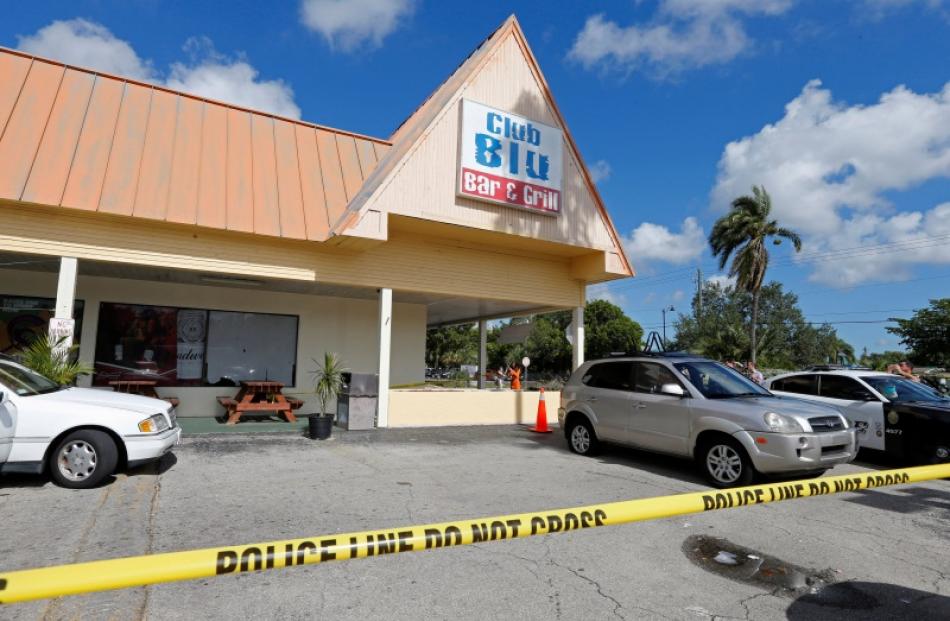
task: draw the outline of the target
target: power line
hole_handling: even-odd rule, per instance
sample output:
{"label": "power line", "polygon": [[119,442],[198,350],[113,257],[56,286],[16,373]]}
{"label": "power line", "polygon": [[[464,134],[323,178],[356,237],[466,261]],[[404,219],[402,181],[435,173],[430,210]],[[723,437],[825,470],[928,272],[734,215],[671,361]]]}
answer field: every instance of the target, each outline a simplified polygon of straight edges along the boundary
{"label": "power line", "polygon": [[[950,234],[928,237],[928,238],[885,243],[868,246],[860,246],[828,251],[819,251],[789,255],[770,262],[770,267],[780,267],[818,261],[853,258],[903,252],[944,246],[946,241],[950,241]],[[651,276],[636,279],[614,286],[609,289],[613,291],[639,285],[656,285],[691,279],[690,273],[696,268],[688,267],[668,271]],[[611,283],[602,283],[592,286],[609,288]],[[700,261],[700,265],[709,265],[709,260]]]}
{"label": "power line", "polygon": [[913,312],[917,309],[908,309],[880,309],[872,310],[854,311],[832,312],[811,313],[811,316],[831,316],[842,315],[865,314],[899,312]]}
{"label": "power line", "polygon": [[[936,276],[908,279],[886,282],[861,285],[856,285],[844,288],[849,290],[856,289],[898,285],[907,283],[950,278],[950,273]],[[795,292],[797,296],[812,293],[820,292],[825,293],[830,286],[803,291],[799,292]]]}

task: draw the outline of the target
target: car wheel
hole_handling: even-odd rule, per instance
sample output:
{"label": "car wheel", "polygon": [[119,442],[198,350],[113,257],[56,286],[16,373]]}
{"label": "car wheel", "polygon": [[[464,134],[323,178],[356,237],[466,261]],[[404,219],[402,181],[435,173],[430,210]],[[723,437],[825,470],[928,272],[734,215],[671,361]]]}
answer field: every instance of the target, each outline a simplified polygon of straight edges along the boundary
{"label": "car wheel", "polygon": [[595,455],[599,448],[599,442],[593,429],[589,422],[585,419],[576,419],[568,425],[567,434],[568,444],[571,451],[581,455]]}
{"label": "car wheel", "polygon": [[925,465],[936,465],[950,462],[950,446],[932,446],[922,450],[915,461],[920,464]]}
{"label": "car wheel", "polygon": [[72,432],[56,445],[49,458],[50,474],[55,483],[63,487],[74,489],[84,489],[96,486],[106,477],[114,472],[118,459],[118,450],[112,438],[102,431],[84,429]]}
{"label": "car wheel", "polygon": [[751,484],[755,476],[755,471],[745,450],[737,441],[725,436],[721,436],[711,440],[705,444],[699,456],[705,476],[712,485],[718,488],[737,487]]}

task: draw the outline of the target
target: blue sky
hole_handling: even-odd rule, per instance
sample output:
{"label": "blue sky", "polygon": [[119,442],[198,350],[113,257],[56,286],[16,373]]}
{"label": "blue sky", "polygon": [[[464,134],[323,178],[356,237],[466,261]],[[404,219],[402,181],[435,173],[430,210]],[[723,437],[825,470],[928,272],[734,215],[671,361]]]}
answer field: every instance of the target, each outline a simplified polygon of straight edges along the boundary
{"label": "blue sky", "polygon": [[419,0],[302,0],[274,3],[232,1],[223,9],[219,3],[99,0],[95,1],[17,3],[0,25],[0,44],[354,131],[385,137],[512,11],[518,16],[586,162],[600,177],[598,184],[641,277],[590,291],[617,302],[647,328],[659,327],[663,306],[687,310],[697,265],[711,278],[719,274],[705,244],[705,235],[732,198],[760,182],[770,190],[780,222],[803,233],[805,248],[795,261],[785,245],[776,249],[771,277],[798,294],[808,320],[830,322],[860,351],[898,347],[881,320],[907,316],[932,298],[950,295],[950,3],[943,0],[682,0],[555,3],[541,1],[460,3]]}

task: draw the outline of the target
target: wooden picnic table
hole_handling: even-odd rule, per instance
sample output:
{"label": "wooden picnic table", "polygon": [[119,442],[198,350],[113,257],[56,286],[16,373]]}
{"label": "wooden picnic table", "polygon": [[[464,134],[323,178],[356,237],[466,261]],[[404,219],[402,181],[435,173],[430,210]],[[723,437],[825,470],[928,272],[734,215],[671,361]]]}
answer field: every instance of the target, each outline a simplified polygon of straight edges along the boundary
{"label": "wooden picnic table", "polygon": [[134,394],[164,400],[177,407],[179,403],[179,399],[172,397],[162,397],[157,394],[156,387],[158,383],[156,380],[148,380],[138,379],[136,380],[117,380],[109,381],[109,384],[115,392]]}
{"label": "wooden picnic table", "polygon": [[281,392],[285,384],[275,381],[241,381],[241,388],[234,397],[224,396],[217,397],[217,401],[226,409],[227,417],[227,424],[232,425],[237,423],[244,414],[263,412],[275,412],[285,417],[288,423],[297,421],[292,410],[299,409],[303,404],[302,400],[287,397]]}

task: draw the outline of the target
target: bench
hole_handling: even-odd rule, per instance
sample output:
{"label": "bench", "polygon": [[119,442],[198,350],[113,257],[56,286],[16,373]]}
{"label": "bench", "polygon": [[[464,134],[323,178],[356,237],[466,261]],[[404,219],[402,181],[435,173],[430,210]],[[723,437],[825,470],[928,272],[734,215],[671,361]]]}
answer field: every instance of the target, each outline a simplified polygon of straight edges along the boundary
{"label": "bench", "polygon": [[301,408],[304,402],[299,399],[287,398],[282,395],[275,401],[265,400],[256,402],[252,401],[252,394],[242,390],[235,397],[223,396],[216,397],[217,402],[226,409],[227,424],[236,424],[244,413],[271,412],[276,412],[283,415],[289,422],[293,422],[297,419],[292,415],[292,410]]}
{"label": "bench", "polygon": [[158,382],[154,380],[116,380],[108,382],[115,392],[140,395],[163,400],[175,407],[179,406],[179,399],[175,397],[164,397],[157,394],[156,387]]}

